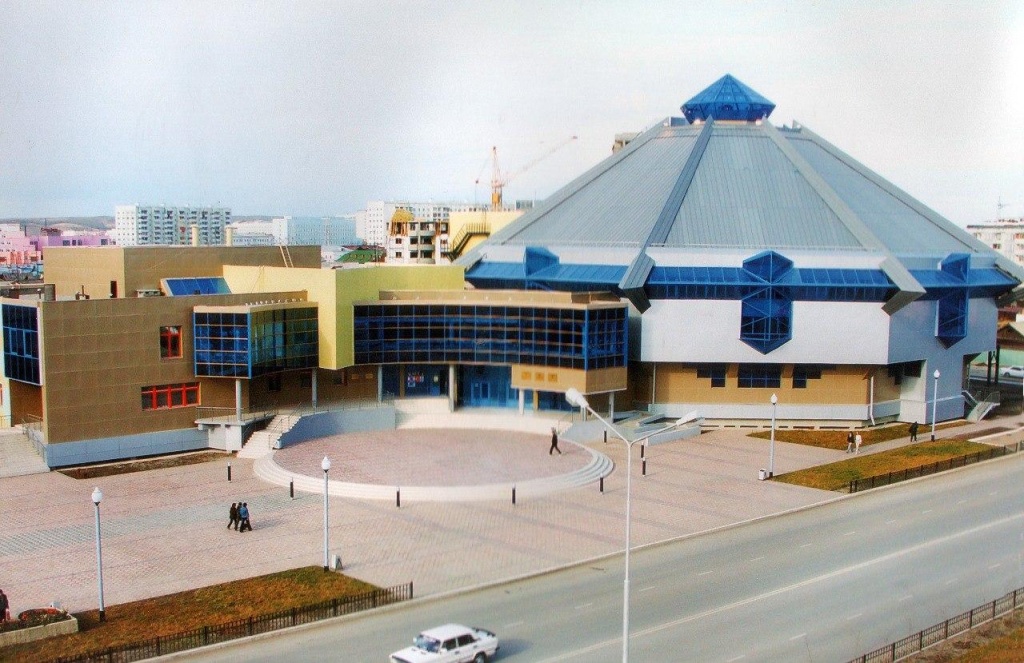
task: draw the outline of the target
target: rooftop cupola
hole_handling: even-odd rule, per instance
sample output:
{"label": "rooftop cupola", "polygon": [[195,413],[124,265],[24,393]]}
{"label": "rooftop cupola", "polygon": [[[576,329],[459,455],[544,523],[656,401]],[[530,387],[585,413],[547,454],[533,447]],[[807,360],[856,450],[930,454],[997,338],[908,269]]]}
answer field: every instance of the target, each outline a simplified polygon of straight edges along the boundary
{"label": "rooftop cupola", "polygon": [[699,93],[681,107],[685,117],[691,123],[708,119],[721,120],[746,121],[751,122],[768,118],[776,105],[732,76],[727,74]]}

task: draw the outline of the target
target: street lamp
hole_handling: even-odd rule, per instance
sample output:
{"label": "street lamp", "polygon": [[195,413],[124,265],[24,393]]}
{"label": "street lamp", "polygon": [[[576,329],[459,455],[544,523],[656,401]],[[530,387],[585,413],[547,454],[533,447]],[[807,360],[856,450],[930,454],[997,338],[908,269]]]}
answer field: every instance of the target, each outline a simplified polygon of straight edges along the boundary
{"label": "street lamp", "polygon": [[778,400],[777,396],[774,392],[769,399],[772,406],[770,445],[770,454],[768,474],[768,478],[772,478],[774,471],[775,432],[776,426],[776,412]]}
{"label": "street lamp", "polygon": [[91,496],[94,505],[95,521],[97,570],[98,584],[99,612],[99,618],[101,622],[105,621],[105,611],[103,587],[102,561],[101,542],[100,513],[99,506],[103,497],[101,490],[95,486]]}
{"label": "street lamp", "polygon": [[323,569],[325,572],[329,570],[329,537],[328,533],[329,521],[329,504],[328,493],[329,489],[328,478],[331,465],[329,458],[325,456],[320,464],[324,474],[324,525],[323,548]]}
{"label": "street lamp", "polygon": [[623,590],[623,616],[622,659],[623,663],[628,663],[629,645],[630,551],[631,545],[631,450],[633,445],[638,442],[642,442],[656,435],[694,420],[700,416],[695,411],[688,414],[669,425],[633,440],[629,440],[621,434],[619,430],[597,413],[578,389],[569,387],[565,395],[567,401],[570,405],[584,409],[601,421],[608,430],[625,443],[627,459],[626,480],[625,537],[624,575]]}
{"label": "street lamp", "polygon": [[938,394],[938,381],[940,377],[940,372],[937,368],[933,374],[934,379],[933,400],[931,431],[931,441],[935,441],[936,417]]}

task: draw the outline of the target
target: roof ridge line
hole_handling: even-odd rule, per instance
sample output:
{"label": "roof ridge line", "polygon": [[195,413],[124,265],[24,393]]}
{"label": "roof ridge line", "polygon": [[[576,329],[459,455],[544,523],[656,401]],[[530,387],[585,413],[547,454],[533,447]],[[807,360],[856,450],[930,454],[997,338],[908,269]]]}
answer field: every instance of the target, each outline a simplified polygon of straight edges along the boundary
{"label": "roof ridge line", "polygon": [[[912,275],[908,270],[879,239],[824,179],[779,132],[771,123],[765,121],[762,125],[764,132],[796,169],[798,173],[819,196],[851,234],[864,245],[882,253],[884,258],[880,266],[903,294],[894,296],[883,308],[891,314],[924,294],[926,290]],[[807,129],[808,135],[813,139],[822,140]],[[801,124],[801,133],[806,129]]]}
{"label": "roof ridge line", "polygon": [[685,197],[695,178],[697,170],[709,144],[715,122],[714,118],[709,118],[698,135],[687,159],[656,221],[643,244],[644,250],[652,244],[664,244],[684,201]]}
{"label": "roof ridge line", "polygon": [[[603,159],[562,187],[552,196],[544,200],[541,205],[520,217],[489,237],[488,243],[500,243],[529,227],[540,220],[589,183],[619,163],[649,141],[656,137],[672,118],[667,117],[644,131],[631,141],[621,150],[610,157]],[[478,253],[485,244],[481,244],[457,259],[456,264],[464,260],[468,261],[473,253]]]}

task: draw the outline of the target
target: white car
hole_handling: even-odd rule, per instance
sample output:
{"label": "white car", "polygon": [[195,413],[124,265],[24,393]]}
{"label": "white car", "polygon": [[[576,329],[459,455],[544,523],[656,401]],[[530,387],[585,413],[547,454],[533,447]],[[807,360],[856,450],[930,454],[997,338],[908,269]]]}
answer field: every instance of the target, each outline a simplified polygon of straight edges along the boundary
{"label": "white car", "polygon": [[1024,378],[1024,366],[1009,366],[1001,369],[1001,375],[1013,377]]}
{"label": "white car", "polygon": [[499,643],[496,634],[484,629],[456,624],[445,624],[422,632],[413,639],[414,645],[391,654],[389,658],[390,663],[484,663],[498,651]]}

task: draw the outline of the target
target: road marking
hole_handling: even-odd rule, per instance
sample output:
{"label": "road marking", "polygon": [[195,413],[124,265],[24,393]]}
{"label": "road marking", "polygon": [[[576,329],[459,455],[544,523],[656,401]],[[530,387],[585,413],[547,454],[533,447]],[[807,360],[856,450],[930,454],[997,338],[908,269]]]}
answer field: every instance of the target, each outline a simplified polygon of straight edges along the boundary
{"label": "road marking", "polygon": [[956,579],[948,579],[944,584],[948,586],[949,585],[954,584],[955,580]]}
{"label": "road marking", "polygon": [[734,663],[737,661],[744,659],[746,656],[742,654],[740,655],[730,659],[728,659],[727,663]]}
{"label": "road marking", "polygon": [[857,619],[863,616],[863,613],[856,613],[856,614],[849,616],[846,618],[848,621],[852,620]]}
{"label": "road marking", "polygon": [[990,565],[988,568],[988,570],[993,570],[999,568],[1001,565],[1001,563],[995,563],[997,564]]}
{"label": "road marking", "polygon": [[503,629],[507,630],[524,624],[524,621],[520,620],[512,623],[507,624],[503,626]]}
{"label": "road marking", "polygon": [[897,600],[899,601],[897,602],[901,602],[905,601],[910,600],[914,597],[911,595],[906,595]]}
{"label": "road marking", "polygon": [[652,590],[656,588],[655,586],[647,586],[649,587],[645,587],[639,590],[640,592],[644,592]]}
{"label": "road marking", "polygon": [[575,606],[575,608],[573,609],[580,610],[585,609],[593,605],[593,604],[594,603],[590,602],[585,604]]}
{"label": "road marking", "polygon": [[960,505],[967,503],[967,500],[965,499],[961,499],[955,504]]}
{"label": "road marking", "polygon": [[[964,539],[980,532],[1022,520],[1024,514],[1016,514],[954,533],[938,537],[901,550],[895,551],[788,585],[722,605],[697,613],[687,615],[646,628],[634,631],[630,637],[637,639],[726,612],[835,578],[844,576],[875,565],[904,557],[943,543]],[[557,661],[578,660],[580,656],[612,647],[621,646],[621,637],[617,636],[570,652],[542,660],[546,663],[553,663]],[[945,583],[951,584],[956,581],[952,579]]]}
{"label": "road marking", "polygon": [[856,531],[852,531],[845,533],[844,536],[851,536],[856,534]]}
{"label": "road marking", "polygon": [[805,543],[800,546],[802,548],[810,547],[813,544],[809,543]]}
{"label": "road marking", "polygon": [[791,641],[795,641],[800,639],[806,637],[806,633],[801,633],[801,634],[794,636],[789,639]]}
{"label": "road marking", "polygon": [[922,510],[921,514],[924,515],[932,512],[932,509]]}
{"label": "road marking", "polygon": [[[765,559],[765,556],[758,556],[760,557],[753,558],[748,561],[753,562],[759,561]],[[1024,539],[1024,534],[1022,534],[1022,539]]]}
{"label": "road marking", "polygon": [[705,571],[698,574],[698,576],[703,576],[708,575],[713,573],[713,571],[709,570],[710,571]]}
{"label": "road marking", "polygon": [[894,520],[889,520],[884,523],[887,525],[889,525],[897,523],[897,520],[893,519]]}
{"label": "road marking", "polygon": [[993,491],[988,493],[989,496],[993,496],[997,495],[997,491]]}

